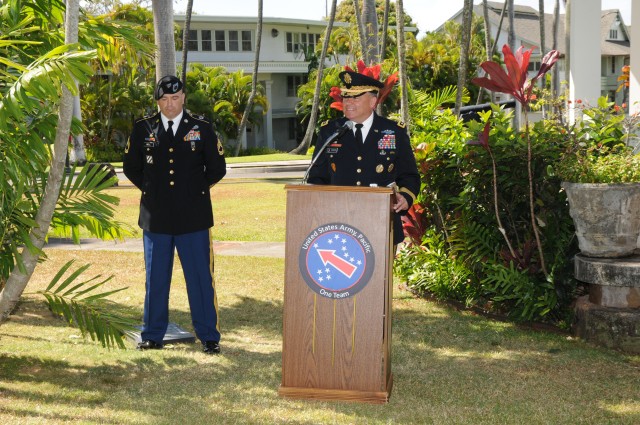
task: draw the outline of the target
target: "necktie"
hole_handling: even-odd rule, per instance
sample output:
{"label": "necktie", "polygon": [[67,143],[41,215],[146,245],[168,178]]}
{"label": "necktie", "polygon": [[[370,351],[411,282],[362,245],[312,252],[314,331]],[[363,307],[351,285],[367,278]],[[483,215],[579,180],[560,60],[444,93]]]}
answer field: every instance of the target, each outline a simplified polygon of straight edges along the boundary
{"label": "necktie", "polygon": [[175,137],[174,136],[173,125],[173,121],[169,120],[168,123],[168,127],[167,131],[171,138]]}
{"label": "necktie", "polygon": [[356,142],[360,144],[361,144],[365,143],[363,141],[362,130],[363,124],[355,124],[356,129],[355,134]]}

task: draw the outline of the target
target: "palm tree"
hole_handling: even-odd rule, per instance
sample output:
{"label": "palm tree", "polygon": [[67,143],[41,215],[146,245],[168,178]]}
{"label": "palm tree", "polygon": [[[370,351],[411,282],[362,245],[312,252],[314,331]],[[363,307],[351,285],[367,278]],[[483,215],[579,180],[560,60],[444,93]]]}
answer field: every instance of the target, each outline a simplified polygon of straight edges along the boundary
{"label": "palm tree", "polygon": [[[390,11],[390,0],[384,0],[384,7],[383,26],[380,37],[381,39],[381,44],[379,52],[378,62],[381,63],[385,60],[387,44],[388,32],[389,19]],[[397,17],[396,15],[396,20],[398,20]]]}
{"label": "palm tree", "polygon": [[[560,0],[555,0],[553,16],[553,21],[552,46],[552,50],[558,50],[559,22],[559,16]],[[560,89],[559,74],[559,66],[555,66],[552,71],[553,73],[552,82],[553,80],[552,93],[553,98],[557,98],[557,92],[558,94]]]}
{"label": "palm tree", "polygon": [[239,155],[245,130],[251,109],[252,109],[257,90],[257,82],[259,66],[259,59],[261,47],[261,41],[263,18],[263,0],[258,0],[258,19],[256,33],[256,43],[252,77],[251,92],[248,100],[246,104],[238,130],[238,135],[235,153],[235,157]]}
{"label": "palm tree", "polygon": [[463,16],[462,35],[459,64],[458,77],[457,93],[455,107],[455,114],[458,115],[462,104],[462,98],[463,88],[466,84],[467,65],[469,60],[469,53],[471,33],[473,6],[473,0],[464,0],[463,11]]}
{"label": "palm tree", "polygon": [[[73,110],[73,96],[78,90],[77,83],[73,77],[62,84],[59,106],[58,120],[54,146],[54,155],[52,159],[47,182],[40,206],[35,217],[35,222],[29,234],[28,249],[23,250],[20,261],[23,267],[14,267],[0,296],[0,321],[6,319],[16,305],[26,286],[39,260],[55,207],[58,198],[63,177]],[[71,45],[78,42],[79,0],[68,0],[66,9],[65,26],[65,44]],[[84,70],[88,69],[85,64]]]}
{"label": "palm tree", "polygon": [[539,0],[539,14],[540,36],[540,51],[541,57],[544,57],[546,53],[546,42],[545,23],[545,19],[544,0]]}
{"label": "palm tree", "polygon": [[152,0],[152,8],[154,19],[154,27],[155,43],[157,47],[156,58],[156,81],[160,80],[163,76],[176,74],[175,47],[175,43],[173,27],[173,4],[172,0]]}
{"label": "palm tree", "polygon": [[181,79],[184,83],[186,80],[187,68],[189,45],[189,36],[191,21],[193,4],[193,0],[188,0],[184,27],[183,32],[182,49],[183,53],[182,62],[182,74]]}
{"label": "palm tree", "polygon": [[[59,38],[59,18],[65,10],[62,2],[43,1],[26,4],[19,0],[10,0],[1,7],[18,12],[0,14],[0,59],[6,67],[0,78],[0,114],[3,118],[0,122],[0,149],[3,153],[3,166],[0,171],[0,323],[9,316],[24,290],[42,253],[45,237],[50,226],[59,226],[61,222],[84,226],[95,232],[118,237],[122,235],[121,229],[108,219],[113,215],[112,207],[118,200],[98,193],[109,184],[100,184],[106,173],[88,173],[86,168],[71,185],[70,176],[61,192],[69,135],[79,129],[72,125],[73,97],[78,91],[77,84],[87,82],[92,72],[89,62],[97,57],[96,50],[87,50],[82,47],[107,43],[107,38],[119,36],[98,19],[83,25],[83,43],[78,43],[79,9],[78,0],[69,1],[66,9],[64,46]],[[76,301],[55,295],[51,298],[50,307],[57,312],[62,304],[78,306],[76,317],[90,317],[99,321],[100,316],[83,309]],[[122,340],[117,330],[107,323],[101,335],[91,334],[107,345]],[[91,332],[85,324],[81,324],[81,330]],[[52,149],[46,144],[50,140],[54,141]],[[85,284],[74,284],[77,289]]]}
{"label": "palm tree", "polygon": [[396,5],[397,42],[398,50],[399,76],[401,91],[401,113],[402,119],[407,125],[407,129],[409,130],[410,119],[408,101],[408,81],[406,67],[406,53],[404,31],[404,13],[403,0],[397,0]]}
{"label": "palm tree", "polygon": [[365,57],[364,56],[367,49],[366,42],[366,38],[365,25],[363,22],[363,16],[361,12],[360,7],[359,0],[353,0],[354,12],[355,19],[359,42],[360,47],[361,57]]}
{"label": "palm tree", "polygon": [[368,65],[370,65],[376,61],[379,57],[378,28],[378,24],[375,0],[364,0],[362,13],[363,23],[365,34],[364,50],[362,55],[364,62]]}
{"label": "palm tree", "polygon": [[292,154],[302,154],[306,152],[310,145],[314,134],[318,110],[321,88],[323,77],[324,64],[335,18],[337,0],[332,0],[331,5],[331,10],[324,36],[323,44],[316,76],[316,85],[314,93],[313,104],[304,138],[300,145],[291,151]]}

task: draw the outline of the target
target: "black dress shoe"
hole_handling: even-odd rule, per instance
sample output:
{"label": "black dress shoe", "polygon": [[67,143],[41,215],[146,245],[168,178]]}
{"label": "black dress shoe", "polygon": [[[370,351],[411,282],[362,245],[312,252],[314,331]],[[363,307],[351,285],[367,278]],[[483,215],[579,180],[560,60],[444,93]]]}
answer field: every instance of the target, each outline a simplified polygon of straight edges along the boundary
{"label": "black dress shoe", "polygon": [[206,354],[215,354],[220,353],[220,347],[218,342],[216,341],[207,341],[203,343],[203,352]]}
{"label": "black dress shoe", "polygon": [[139,343],[138,342],[137,348],[138,350],[157,349],[162,349],[163,345],[152,340],[145,340]]}

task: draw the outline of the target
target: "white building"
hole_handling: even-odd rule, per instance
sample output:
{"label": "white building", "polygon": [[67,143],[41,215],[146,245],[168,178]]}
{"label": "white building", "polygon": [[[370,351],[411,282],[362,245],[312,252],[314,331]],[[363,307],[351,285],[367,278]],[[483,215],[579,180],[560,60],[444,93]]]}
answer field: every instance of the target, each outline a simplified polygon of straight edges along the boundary
{"label": "white building", "polygon": [[[247,128],[246,137],[243,141],[243,147],[266,147],[286,151],[295,148],[304,135],[296,119],[295,106],[299,99],[296,95],[298,86],[307,81],[309,61],[305,57],[305,49],[309,46],[315,46],[326,28],[326,21],[318,21],[264,17],[263,22],[258,74],[258,81],[265,89],[269,107],[264,116],[261,127]],[[190,28],[188,62],[200,63],[208,67],[225,67],[229,73],[244,69],[245,74],[252,74],[255,55],[257,17],[229,17],[193,15]],[[185,15],[177,15],[173,18],[177,24],[184,28]],[[324,67],[330,67],[336,64],[328,56]],[[178,64],[182,64],[182,51],[177,51],[176,58]],[[343,23],[334,23],[334,28],[348,25]]]}
{"label": "white building", "polygon": [[[601,16],[599,30],[593,34],[598,37],[600,50],[600,95],[605,96],[619,104],[629,100],[624,98],[627,93],[617,90],[619,83],[617,79],[621,74],[622,66],[630,64],[630,30],[625,24],[619,10],[601,10]],[[533,7],[514,5],[514,22],[516,41],[515,46],[523,46],[527,49],[533,48],[529,70],[533,73],[539,69],[541,61],[539,13]],[[503,45],[508,43],[509,23],[506,14],[502,23],[502,27],[499,33],[500,19],[504,2],[488,2],[490,28],[492,40],[498,39],[496,46],[499,52]],[[559,16],[558,43],[556,49],[561,53],[561,58],[557,64],[559,68],[561,81],[569,80],[565,76],[565,66],[564,59],[566,51],[565,35],[565,14]],[[545,13],[545,52],[552,49],[553,14]],[[474,6],[474,13],[478,16],[483,16],[483,8],[480,4]],[[450,19],[462,23],[462,9]],[[578,3],[578,9],[583,6]]]}

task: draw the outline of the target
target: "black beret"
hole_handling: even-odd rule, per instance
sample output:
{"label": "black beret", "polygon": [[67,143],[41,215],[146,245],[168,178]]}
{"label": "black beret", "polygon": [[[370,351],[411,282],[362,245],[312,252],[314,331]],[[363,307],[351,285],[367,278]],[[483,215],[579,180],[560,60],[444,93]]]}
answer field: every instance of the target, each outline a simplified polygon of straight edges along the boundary
{"label": "black beret", "polygon": [[339,77],[345,88],[341,88],[341,92],[350,95],[356,95],[368,92],[377,92],[384,87],[384,83],[371,77],[352,71],[344,71],[339,74]]}
{"label": "black beret", "polygon": [[174,94],[178,92],[183,89],[183,84],[181,80],[174,76],[169,75],[160,79],[157,84],[155,92],[155,99],[158,100],[166,94]]}

